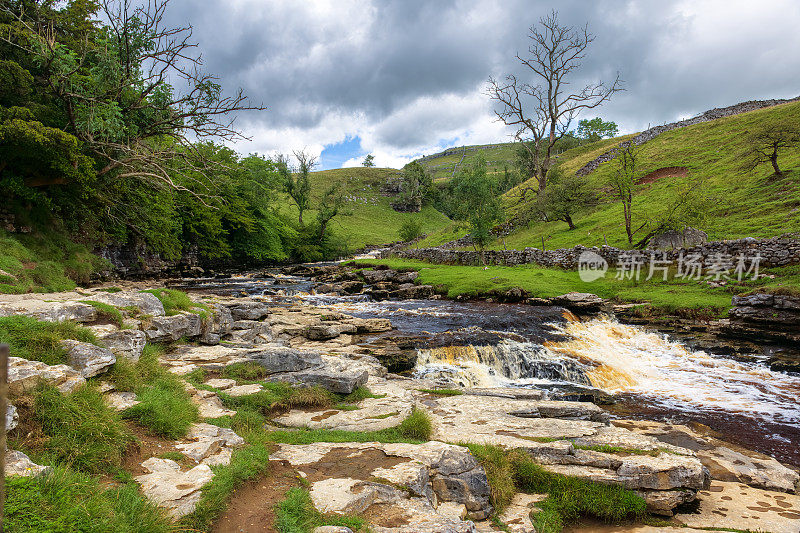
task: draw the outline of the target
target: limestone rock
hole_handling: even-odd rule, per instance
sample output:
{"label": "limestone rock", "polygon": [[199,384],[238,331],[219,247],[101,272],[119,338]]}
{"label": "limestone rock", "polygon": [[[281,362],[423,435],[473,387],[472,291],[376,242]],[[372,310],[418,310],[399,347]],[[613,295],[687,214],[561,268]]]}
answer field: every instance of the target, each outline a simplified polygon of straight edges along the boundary
{"label": "limestone rock", "polygon": [[551,299],[552,304],[561,306],[569,309],[581,311],[594,311],[599,309],[606,304],[605,300],[594,294],[589,293],[571,292],[566,294],[555,297]]}
{"label": "limestone rock", "polygon": [[753,458],[723,446],[707,450],[698,451],[698,457],[711,469],[712,477],[721,481],[739,481],[754,487],[793,493],[797,491],[800,476],[796,471],[784,466],[774,459],[767,457]]}
{"label": "limestone rock", "polygon": [[302,371],[321,366],[323,361],[318,353],[277,346],[270,346],[250,351],[247,354],[248,358],[258,363],[266,369],[270,374],[287,373],[292,373]]}
{"label": "limestone rock", "polygon": [[50,322],[59,322],[70,320],[81,323],[92,322],[97,319],[97,310],[91,305],[73,301],[47,301],[36,298],[28,298],[6,302],[0,302],[0,317],[19,315],[29,316],[38,320]]}
{"label": "limestone rock", "polygon": [[72,340],[62,340],[60,344],[66,351],[70,362],[70,366],[79,371],[84,378],[92,377],[104,372],[116,362],[116,356],[108,349],[89,343]]}
{"label": "limestone rock", "polygon": [[203,321],[201,327],[200,342],[205,344],[214,345],[219,343],[221,338],[230,333],[233,322],[232,314],[228,308],[222,305],[209,303],[210,312],[210,316],[207,320]]}
{"label": "limestone rock", "polygon": [[269,315],[270,311],[268,306],[262,302],[248,299],[240,299],[233,302],[223,303],[229,310],[234,321],[247,320],[260,320]]}
{"label": "limestone rock", "polygon": [[286,381],[293,384],[300,384],[310,386],[320,386],[332,392],[340,394],[349,394],[359,387],[367,383],[370,374],[366,370],[340,371],[326,368],[302,371],[291,372],[269,376],[272,381]]}
{"label": "limestone rock", "polygon": [[196,337],[201,334],[202,322],[199,316],[193,313],[181,313],[176,315],[155,317],[151,320],[145,330],[149,342],[173,342],[185,337]]}
{"label": "limestone rock", "polygon": [[40,380],[50,383],[64,393],[69,393],[85,383],[85,378],[78,371],[67,365],[55,365],[51,366],[41,362],[14,357],[9,357],[9,366],[8,377],[9,393],[13,395],[23,394],[34,389]]}
{"label": "limestone rock", "polygon": [[215,378],[207,380],[203,383],[206,385],[221,390],[228,389],[233,386],[236,385],[236,381],[232,379],[220,378]]}
{"label": "limestone rock", "polygon": [[133,362],[137,362],[147,341],[147,335],[143,331],[132,329],[123,329],[102,335],[99,340],[113,353],[118,357],[123,357]]}
{"label": "limestone rock", "polygon": [[665,516],[673,516],[675,508],[685,503],[693,502],[696,498],[696,492],[692,490],[661,490],[641,491],[635,491],[646,500],[647,506],[647,511],[653,514]]}
{"label": "limestone rock", "polygon": [[6,432],[10,431],[16,428],[18,424],[19,420],[19,415],[17,410],[15,406],[9,403],[8,402],[6,412]]}
{"label": "limestone rock", "polygon": [[510,533],[537,533],[530,519],[531,510],[534,510],[536,504],[546,498],[547,494],[534,494],[516,493],[509,505],[503,511],[499,517],[502,522],[507,525]]}
{"label": "limestone rock", "polygon": [[161,302],[154,294],[146,292],[130,291],[126,291],[114,293],[110,293],[102,291],[95,291],[92,295],[90,299],[119,308],[137,308],[139,314],[153,316],[151,317],[165,316],[164,308]]}
{"label": "limestone rock", "polygon": [[208,465],[200,464],[185,472],[181,471],[179,465],[174,461],[168,459],[150,458],[141,465],[151,473],[135,477],[136,481],[141,485],[143,494],[159,506],[167,510],[174,519],[180,518],[194,511],[201,494],[199,490],[213,478],[213,473]]}
{"label": "limestone rock", "polygon": [[38,465],[31,461],[27,455],[19,451],[10,450],[6,450],[5,455],[5,472],[7,476],[17,476],[34,477],[49,472],[52,467]]}
{"label": "limestone rock", "polygon": [[123,411],[140,403],[136,398],[136,394],[132,392],[111,392],[103,396],[107,404],[117,411]]}
{"label": "limestone rock", "polygon": [[230,388],[225,391],[225,393],[233,397],[246,396],[257,393],[263,390],[263,386],[257,383],[252,384],[238,385]]}

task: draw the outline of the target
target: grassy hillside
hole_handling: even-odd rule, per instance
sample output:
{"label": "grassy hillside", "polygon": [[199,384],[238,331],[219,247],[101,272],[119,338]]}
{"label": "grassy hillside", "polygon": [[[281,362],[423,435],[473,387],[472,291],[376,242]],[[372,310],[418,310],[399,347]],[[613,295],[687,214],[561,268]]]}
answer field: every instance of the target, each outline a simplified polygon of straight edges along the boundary
{"label": "grassy hillside", "polygon": [[[634,228],[649,213],[662,207],[685,182],[698,177],[704,181],[704,193],[712,199],[707,218],[700,226],[714,240],[754,237],[767,237],[800,230],[800,149],[786,150],[778,160],[787,176],[776,181],[768,164],[753,171],[743,169],[743,154],[747,147],[747,133],[768,124],[778,122],[800,123],[800,101],[700,124],[662,134],[644,145],[638,175],[643,176],[666,167],[686,167],[687,177],[668,177],[640,185],[634,203]],[[627,246],[623,223],[621,206],[608,195],[607,185],[615,164],[610,162],[603,164],[586,178],[605,199],[599,206],[576,217],[577,230],[569,231],[563,222],[544,223],[538,222],[507,237],[504,241],[509,248],[540,247],[544,237],[547,249],[576,245],[600,245],[607,241],[609,245]],[[563,153],[561,166],[566,172],[573,173],[606,150],[607,145],[593,149],[579,148],[575,153]],[[510,190],[504,199],[509,211],[523,208]],[[504,245],[499,240],[493,247],[499,248]]]}
{"label": "grassy hillside", "polygon": [[[311,173],[312,197],[319,198],[327,188],[336,183],[340,183],[346,199],[345,207],[331,223],[331,228],[340,236],[346,238],[351,249],[357,249],[367,245],[388,243],[399,240],[398,230],[406,220],[413,219],[419,223],[423,232],[433,232],[450,225],[450,220],[431,206],[425,206],[420,213],[400,213],[391,208],[392,195],[383,191],[386,183],[400,178],[400,171],[392,169],[356,167],[322,171]],[[287,203],[284,209],[296,216],[297,211],[295,207]],[[304,215],[304,220],[310,220],[316,213],[312,210]]]}
{"label": "grassy hillside", "polygon": [[[751,171],[744,169],[748,132],[773,123],[800,123],[800,102],[793,102],[667,132],[644,144],[637,173],[641,177],[667,167],[682,167],[686,169],[686,177],[667,177],[639,184],[634,202],[633,227],[637,227],[652,213],[660,209],[689,181],[699,178],[703,183],[703,194],[710,199],[706,220],[696,226],[708,233],[710,241],[748,237],[767,237],[800,230],[800,149],[785,150],[778,159],[786,177],[775,180],[768,164]],[[600,196],[601,204],[580,212],[574,219],[578,228],[570,231],[565,223],[536,221],[489,246],[496,249],[508,248],[541,247],[543,238],[547,249],[573,246],[577,244],[627,246],[621,206],[612,196],[607,182],[614,171],[615,162],[603,164],[586,178]],[[562,153],[558,158],[559,165],[567,173],[573,173],[589,162],[630,136],[623,136],[582,146]],[[530,209],[531,194],[521,202],[521,190],[534,185],[530,180],[507,192],[502,198],[509,219]],[[433,234],[419,245],[436,245],[466,234],[466,230],[454,224]],[[499,144],[496,152],[509,153],[509,163],[513,162],[513,149],[507,144]],[[428,162],[432,165],[451,160],[453,155]]]}
{"label": "grassy hillside", "polygon": [[462,147],[452,148],[431,156],[427,159],[421,162],[437,182],[451,178],[457,170],[469,165],[480,154],[486,159],[489,172],[502,172],[506,166],[510,171],[514,166],[516,143],[501,143],[489,145],[474,145]]}

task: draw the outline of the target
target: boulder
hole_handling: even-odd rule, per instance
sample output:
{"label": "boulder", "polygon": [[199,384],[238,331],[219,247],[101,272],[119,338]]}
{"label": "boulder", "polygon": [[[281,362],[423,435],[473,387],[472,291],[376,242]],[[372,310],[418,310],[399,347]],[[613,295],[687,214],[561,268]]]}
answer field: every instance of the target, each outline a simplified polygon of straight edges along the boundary
{"label": "boulder", "polygon": [[589,293],[571,292],[566,294],[554,297],[550,300],[552,304],[564,307],[568,309],[580,311],[595,311],[599,310],[606,304],[606,300],[594,294]]}
{"label": "boulder", "polygon": [[279,346],[271,346],[247,351],[247,357],[261,365],[271,374],[298,372],[321,366],[323,361],[318,353]]}
{"label": "boulder", "polygon": [[41,321],[54,322],[59,322],[70,320],[81,323],[93,322],[98,318],[97,310],[92,305],[73,301],[61,302],[57,301],[53,302],[37,299],[24,299],[7,302],[0,302],[0,317],[19,315],[28,316]]}
{"label": "boulder", "polygon": [[10,395],[20,395],[34,389],[41,380],[56,387],[63,393],[71,392],[86,382],[80,372],[67,365],[48,365],[44,363],[15,357],[9,357],[8,383]]}
{"label": "boulder", "polygon": [[766,456],[752,457],[723,446],[711,449],[698,451],[697,455],[709,469],[713,478],[722,481],[737,481],[754,487],[777,491],[792,493],[797,492],[800,481],[800,473],[783,465],[774,459]]}
{"label": "boulder", "polygon": [[124,329],[105,334],[100,337],[100,341],[115,355],[129,360],[135,362],[138,360],[147,341],[147,336],[144,331],[132,329]]}
{"label": "boulder", "polygon": [[241,299],[233,302],[223,303],[229,310],[234,321],[245,320],[261,320],[270,314],[269,307],[264,303],[259,301],[247,299]]}
{"label": "boulder", "polygon": [[100,347],[90,343],[83,342],[72,340],[62,340],[60,344],[67,352],[71,367],[79,371],[84,378],[92,377],[104,372],[116,362],[116,357],[109,349]]}
{"label": "boulder", "polygon": [[152,457],[141,464],[150,473],[134,478],[140,485],[145,496],[160,507],[166,510],[175,520],[193,512],[200,498],[202,487],[212,480],[214,474],[207,464],[199,464],[186,472],[182,472],[178,463],[169,459],[163,459]]}
{"label": "boulder", "polygon": [[153,316],[151,317],[164,316],[165,313],[162,302],[153,294],[148,292],[126,291],[115,293],[110,293],[102,291],[95,291],[92,295],[90,299],[119,308],[137,308],[139,314]]}
{"label": "boulder", "polygon": [[53,467],[48,466],[42,466],[35,463],[25,454],[19,451],[11,450],[6,450],[5,455],[5,474],[8,476],[14,476],[35,477],[49,472]]}
{"label": "boulder", "polygon": [[434,293],[434,287],[430,285],[421,285],[405,284],[400,286],[395,290],[389,293],[392,298],[405,299],[423,299],[431,297]]}
{"label": "boulder", "polygon": [[228,308],[222,305],[216,304],[210,304],[211,315],[207,320],[203,321],[201,327],[200,342],[211,345],[218,344],[221,338],[231,332],[233,323],[232,314]]}
{"label": "boulder", "polygon": [[365,385],[369,377],[368,370],[339,371],[327,368],[321,368],[272,375],[271,378],[274,381],[286,381],[290,383],[311,386],[318,385],[332,392],[340,394],[348,394],[352,392],[360,386]]}
{"label": "boulder", "polygon": [[156,317],[152,319],[144,330],[147,336],[148,341],[153,342],[174,342],[184,337],[196,337],[200,335],[202,330],[202,323],[201,319],[197,314],[191,313],[181,313],[176,315]]}

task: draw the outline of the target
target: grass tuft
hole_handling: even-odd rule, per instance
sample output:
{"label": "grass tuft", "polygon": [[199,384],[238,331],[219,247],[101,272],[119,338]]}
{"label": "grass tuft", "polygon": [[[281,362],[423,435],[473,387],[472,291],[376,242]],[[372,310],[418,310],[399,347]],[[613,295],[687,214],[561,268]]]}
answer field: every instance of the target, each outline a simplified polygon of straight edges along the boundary
{"label": "grass tuft", "polygon": [[245,361],[232,364],[224,367],[221,373],[223,377],[243,381],[256,381],[264,379],[269,375],[266,369],[261,365],[252,361]]}
{"label": "grass tuft", "polygon": [[136,484],[125,484],[116,488],[105,489],[95,480],[89,476],[57,466],[52,472],[40,477],[8,477],[4,524],[6,531],[40,531],[57,532],[78,531],[92,533],[103,533],[112,531],[122,533],[166,533],[175,530],[163,511],[149,501],[140,493]]}
{"label": "grass tuft", "polygon": [[455,396],[464,394],[463,390],[453,389],[418,389],[418,391],[434,395],[445,396]]}
{"label": "grass tuft", "polygon": [[47,438],[43,445],[45,451],[54,457],[58,462],[67,464],[79,470],[91,473],[107,472],[119,467],[123,451],[134,440],[116,412],[107,406],[98,390],[91,386],[84,386],[67,395],[62,394],[55,387],[42,384],[34,392],[34,416]]}
{"label": "grass tuft", "polygon": [[316,528],[325,525],[347,527],[354,531],[363,531],[366,527],[365,521],[360,517],[344,515],[323,515],[314,506],[308,491],[302,488],[292,488],[287,492],[286,497],[276,508],[276,526],[281,533],[310,533]]}
{"label": "grass tuft", "polygon": [[47,322],[24,316],[0,317],[0,342],[10,345],[10,354],[16,357],[43,362],[50,365],[63,364],[67,362],[66,352],[60,345],[61,340],[70,339],[97,344],[97,339],[92,331],[71,321],[57,322]]}
{"label": "grass tuft", "polygon": [[97,310],[98,318],[101,320],[105,319],[114,324],[119,328],[123,328],[123,316],[119,309],[109,304],[91,300],[81,300],[81,302],[92,306]]}
{"label": "grass tuft", "polygon": [[198,419],[199,413],[197,406],[192,402],[191,397],[182,385],[179,379],[173,376],[162,376],[151,384],[137,391],[137,399],[141,402],[129,408],[122,413],[125,418],[134,419],[155,433],[166,438],[177,439],[185,436],[192,423]]}
{"label": "grass tuft", "polygon": [[342,402],[353,404],[358,403],[364,399],[373,398],[378,399],[383,398],[387,395],[377,395],[373,393],[370,389],[365,386],[358,386],[354,391],[347,395],[342,398]]}
{"label": "grass tuft", "polygon": [[199,315],[204,318],[208,315],[209,308],[204,304],[193,302],[185,292],[174,289],[160,288],[141,291],[150,293],[156,296],[162,303],[166,315],[171,316],[177,314],[182,311],[188,311]]}
{"label": "grass tuft", "polygon": [[401,435],[410,439],[422,441],[428,441],[431,437],[433,429],[430,415],[426,411],[415,406],[407,418],[402,421],[398,428]]}

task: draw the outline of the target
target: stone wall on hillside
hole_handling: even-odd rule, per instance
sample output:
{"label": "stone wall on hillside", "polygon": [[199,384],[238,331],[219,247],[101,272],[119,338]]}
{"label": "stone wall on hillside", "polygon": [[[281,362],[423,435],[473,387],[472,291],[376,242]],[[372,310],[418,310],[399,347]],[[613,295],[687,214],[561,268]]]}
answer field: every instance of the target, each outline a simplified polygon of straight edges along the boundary
{"label": "stone wall on hillside", "polygon": [[[618,145],[624,148],[631,145],[640,145],[667,131],[684,127],[746,112],[770,107],[781,104],[800,100],[800,96],[790,99],[778,99],[742,102],[728,107],[712,109],[692,118],[653,127]],[[592,172],[601,164],[615,158],[617,153],[617,146],[583,166],[575,173],[580,176],[586,175]]]}
{"label": "stone wall on hillside", "polygon": [[[748,238],[736,240],[710,242],[690,248],[680,248],[663,252],[666,260],[677,261],[682,253],[684,258],[694,256],[698,257],[698,262],[706,268],[724,258],[733,258],[735,267],[735,259],[743,254],[749,267],[752,257],[760,255],[760,267],[769,267],[800,264],[800,238],[793,236],[783,236],[769,239],[760,239]],[[510,266],[528,264],[536,264],[548,267],[557,267],[574,270],[578,268],[579,257],[585,252],[594,252],[605,260],[609,266],[619,266],[621,258],[630,257],[631,253],[639,253],[648,259],[652,251],[637,252],[608,246],[594,247],[585,247],[580,245],[572,248],[549,250],[542,250],[535,248],[526,248],[522,250],[488,250],[483,253],[486,264]],[[443,264],[470,265],[482,265],[480,252],[470,250],[457,250],[441,248],[423,248],[398,251],[390,250],[384,253],[382,257],[393,255],[401,258],[421,260]],[[656,257],[661,258],[661,252],[656,252]]]}

